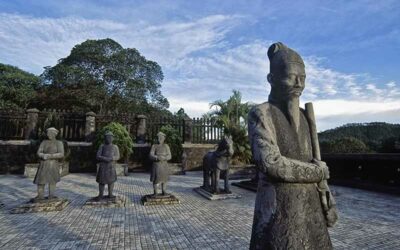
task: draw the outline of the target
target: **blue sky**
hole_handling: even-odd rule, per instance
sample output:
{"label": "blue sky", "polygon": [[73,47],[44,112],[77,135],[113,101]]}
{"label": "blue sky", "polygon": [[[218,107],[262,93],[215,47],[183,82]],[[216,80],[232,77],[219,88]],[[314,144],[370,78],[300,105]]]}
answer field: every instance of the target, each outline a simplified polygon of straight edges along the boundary
{"label": "blue sky", "polygon": [[267,100],[269,89],[266,79],[269,69],[267,50],[272,42],[281,41],[298,51],[306,62],[306,89],[302,97],[302,102],[313,101],[320,131],[350,122],[384,121],[400,124],[400,1],[256,1],[225,0],[211,1],[47,1],[0,1],[0,62],[17,66],[32,73],[40,74],[45,66],[56,64],[57,60],[68,55],[73,46],[88,39],[112,38],[125,47],[136,47],[144,56],[159,63],[165,75],[162,90],[171,103],[171,112],[183,107],[190,115],[198,116],[207,111],[209,103],[215,100],[228,98],[233,89],[241,90],[244,100],[259,103]]}

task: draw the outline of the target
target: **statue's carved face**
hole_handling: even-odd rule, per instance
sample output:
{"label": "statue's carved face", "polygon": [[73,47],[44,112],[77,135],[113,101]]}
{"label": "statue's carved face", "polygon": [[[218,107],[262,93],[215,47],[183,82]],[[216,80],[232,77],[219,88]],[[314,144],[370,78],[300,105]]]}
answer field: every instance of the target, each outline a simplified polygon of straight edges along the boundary
{"label": "statue's carved face", "polygon": [[305,85],[305,79],[306,77],[304,65],[297,63],[287,63],[285,66],[281,68],[280,72],[276,72],[272,73],[267,77],[269,81],[274,90],[279,92],[279,96],[283,98],[299,97],[302,93],[304,89]]}
{"label": "statue's carved face", "polygon": [[47,131],[47,135],[50,140],[54,140],[56,137],[57,135],[58,134],[52,131]]}
{"label": "statue's carved face", "polygon": [[158,140],[159,144],[163,144],[165,140],[165,136],[161,135],[158,135]]}
{"label": "statue's carved face", "polygon": [[109,135],[106,135],[105,138],[105,143],[107,144],[111,144],[113,141],[113,136]]}

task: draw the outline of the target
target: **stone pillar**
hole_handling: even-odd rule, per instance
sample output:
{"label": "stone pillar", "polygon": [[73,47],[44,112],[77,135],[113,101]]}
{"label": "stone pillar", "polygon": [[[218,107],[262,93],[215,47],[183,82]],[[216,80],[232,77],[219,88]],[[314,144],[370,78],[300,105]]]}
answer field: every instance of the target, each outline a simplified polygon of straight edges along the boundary
{"label": "stone pillar", "polygon": [[184,118],[184,143],[192,143],[193,136],[192,134],[193,120],[187,117],[188,118]]}
{"label": "stone pillar", "polygon": [[147,130],[146,125],[146,121],[147,117],[144,115],[137,115],[138,122],[137,125],[136,141],[138,144],[142,144],[146,143],[146,130]]}
{"label": "stone pillar", "polygon": [[37,134],[36,128],[37,130],[38,116],[39,110],[35,108],[32,109],[29,109],[26,111],[27,115],[26,125],[24,129],[24,139],[27,140],[31,139],[36,138]]}
{"label": "stone pillar", "polygon": [[93,141],[96,127],[96,123],[95,121],[96,115],[93,111],[86,113],[85,133],[85,140],[88,142]]}

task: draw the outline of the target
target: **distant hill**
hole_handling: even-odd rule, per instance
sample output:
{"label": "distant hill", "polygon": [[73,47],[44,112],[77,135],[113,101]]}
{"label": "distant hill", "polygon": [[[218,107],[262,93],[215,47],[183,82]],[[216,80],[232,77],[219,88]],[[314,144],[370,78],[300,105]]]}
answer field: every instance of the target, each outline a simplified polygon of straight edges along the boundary
{"label": "distant hill", "polygon": [[320,143],[324,144],[346,138],[355,138],[363,142],[371,151],[380,152],[386,152],[394,150],[389,148],[395,148],[395,145],[398,145],[400,138],[400,124],[392,124],[381,122],[374,122],[370,123],[352,123],[348,124],[332,129],[321,132],[318,134]]}

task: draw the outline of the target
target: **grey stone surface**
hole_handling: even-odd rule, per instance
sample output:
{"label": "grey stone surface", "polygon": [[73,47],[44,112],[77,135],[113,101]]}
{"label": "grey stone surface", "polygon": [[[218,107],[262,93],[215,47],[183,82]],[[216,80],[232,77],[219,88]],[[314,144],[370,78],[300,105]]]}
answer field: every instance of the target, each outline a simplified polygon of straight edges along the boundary
{"label": "grey stone surface", "polygon": [[216,194],[212,193],[205,189],[201,187],[197,187],[199,188],[195,188],[194,191],[201,195],[209,200],[217,200],[234,199],[241,198],[241,196],[237,194],[233,193],[222,193]]}
{"label": "grey stone surface", "polygon": [[153,195],[147,195],[143,196],[141,201],[144,206],[159,205],[173,205],[180,204],[180,200],[178,198],[171,194],[157,195],[151,194]]}
{"label": "grey stone surface", "polygon": [[98,199],[97,197],[93,197],[87,200],[85,204],[84,203],[83,208],[113,208],[124,207],[129,201],[126,197],[122,196],[115,196],[117,197],[109,198],[110,197],[105,197],[102,199]]}
{"label": "grey stone surface", "polygon": [[[170,249],[231,249],[240,250],[249,248],[251,230],[256,193],[232,186],[232,191],[241,195],[242,199],[234,199],[210,202],[191,190],[202,184],[202,172],[189,172],[184,176],[171,176],[169,188],[181,201],[181,205],[157,206],[142,206],[141,196],[152,192],[152,185],[149,181],[149,174],[131,174],[127,177],[120,177],[115,187],[115,195],[128,197],[132,202],[124,208],[100,208],[82,209],[82,207],[98,188],[91,174],[71,174],[63,178],[58,186],[59,195],[68,199],[70,203],[62,212],[18,214],[10,214],[9,210],[29,200],[35,193],[35,187],[30,180],[13,175],[0,175],[0,200],[5,206],[0,212],[0,250],[23,249]],[[400,197],[354,189],[334,186],[337,196],[337,202],[341,220],[330,231],[332,242],[335,249],[400,249],[400,243]]]}
{"label": "grey stone surface", "polygon": [[59,198],[55,198],[49,200],[45,199],[38,202],[36,201],[31,200],[26,203],[19,206],[11,210],[11,213],[15,214],[26,213],[48,212],[61,211],[69,204],[69,201],[65,199]]}

